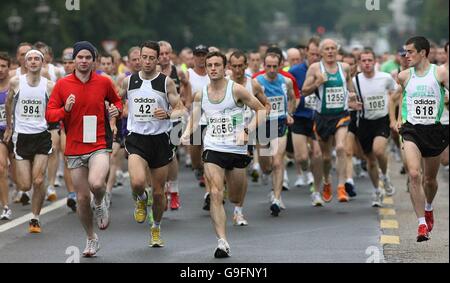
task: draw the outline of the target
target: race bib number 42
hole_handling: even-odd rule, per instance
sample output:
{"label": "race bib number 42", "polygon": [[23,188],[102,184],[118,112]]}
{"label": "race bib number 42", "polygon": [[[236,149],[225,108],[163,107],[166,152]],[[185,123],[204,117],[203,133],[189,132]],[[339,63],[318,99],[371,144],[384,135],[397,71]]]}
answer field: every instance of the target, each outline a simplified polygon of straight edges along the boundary
{"label": "race bib number 42", "polygon": [[327,109],[343,109],[345,106],[345,95],[344,88],[342,87],[331,87],[326,89],[326,95],[325,93],[326,99],[326,103]]}
{"label": "race bib number 42", "polygon": [[154,113],[157,107],[157,103],[155,99],[150,98],[146,98],[144,99],[137,99],[134,101],[135,105],[134,112],[134,117],[135,121],[140,122],[148,122],[154,120]]}
{"label": "race bib number 42", "polygon": [[43,118],[44,116],[44,111],[43,102],[40,98],[36,98],[30,97],[32,98],[22,99],[20,102],[20,115],[22,119],[29,120],[38,120]]}

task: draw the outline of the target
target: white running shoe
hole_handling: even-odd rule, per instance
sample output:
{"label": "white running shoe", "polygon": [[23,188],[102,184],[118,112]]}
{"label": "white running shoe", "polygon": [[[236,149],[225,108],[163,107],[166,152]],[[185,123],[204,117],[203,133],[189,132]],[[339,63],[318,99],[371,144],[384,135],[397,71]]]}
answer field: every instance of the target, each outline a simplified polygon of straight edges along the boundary
{"label": "white running shoe", "polygon": [[219,259],[223,258],[227,258],[231,256],[230,247],[228,243],[223,239],[219,239],[218,242],[218,246],[214,254],[215,258]]}
{"label": "white running shoe", "polygon": [[312,205],[315,207],[322,207],[324,206],[324,202],[322,198],[320,193],[318,192],[314,192],[311,196],[312,201]]}
{"label": "white running shoe", "polygon": [[98,252],[100,249],[99,240],[97,235],[95,233],[95,238],[91,240],[87,238],[87,242],[85,250],[83,252],[83,256],[87,258],[95,257]]}
{"label": "white running shoe", "polygon": [[234,217],[233,222],[234,226],[247,226],[249,225],[247,221],[242,214],[235,214]]}
{"label": "white running shoe", "polygon": [[386,195],[392,197],[390,196],[394,196],[396,192],[396,190],[389,177],[387,175],[385,179],[384,177],[383,180],[382,180],[384,188],[386,192]]}
{"label": "white running shoe", "polygon": [[384,192],[382,191],[380,191],[373,194],[373,198],[372,207],[377,208],[382,208],[383,206],[384,196]]}
{"label": "white running shoe", "polygon": [[62,185],[58,178],[55,180],[54,187],[58,188],[62,186]]}
{"label": "white running shoe", "polygon": [[49,185],[47,189],[46,197],[47,201],[54,202],[57,200],[57,196],[56,191],[53,186]]}
{"label": "white running shoe", "polygon": [[295,187],[300,188],[306,186],[305,179],[303,175],[299,175],[295,184]]}
{"label": "white running shoe", "polygon": [[97,224],[100,230],[105,230],[108,228],[110,220],[109,217],[109,211],[106,204],[105,200],[104,198],[100,206],[96,206],[95,209],[95,216]]}
{"label": "white running shoe", "polygon": [[2,213],[0,217],[0,220],[9,221],[12,219],[12,213],[11,209],[8,208],[4,208]]}

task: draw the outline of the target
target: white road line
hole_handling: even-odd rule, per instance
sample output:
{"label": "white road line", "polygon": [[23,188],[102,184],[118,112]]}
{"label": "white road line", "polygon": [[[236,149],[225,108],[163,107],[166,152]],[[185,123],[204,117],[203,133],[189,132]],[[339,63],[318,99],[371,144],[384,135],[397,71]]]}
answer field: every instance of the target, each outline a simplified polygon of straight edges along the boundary
{"label": "white road line", "polygon": [[[32,217],[32,213],[30,213],[26,215],[12,221],[6,224],[0,226],[0,233],[2,233],[18,226],[30,221]],[[62,199],[46,207],[41,210],[41,216],[51,212],[60,208],[66,205],[67,201],[67,199]]]}

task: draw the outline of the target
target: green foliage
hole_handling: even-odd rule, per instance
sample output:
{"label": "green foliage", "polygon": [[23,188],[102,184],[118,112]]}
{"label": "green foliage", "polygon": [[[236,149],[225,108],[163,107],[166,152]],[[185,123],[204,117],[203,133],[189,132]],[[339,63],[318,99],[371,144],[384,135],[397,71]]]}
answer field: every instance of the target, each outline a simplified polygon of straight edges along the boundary
{"label": "green foliage", "polygon": [[[364,0],[323,0],[319,1],[303,0],[141,0],[81,0],[81,11],[66,11],[65,0],[47,0],[52,10],[56,12],[59,19],[59,25],[48,25],[48,19],[42,19],[35,10],[40,0],[1,0],[0,16],[0,50],[14,50],[16,43],[8,28],[7,19],[11,14],[13,8],[17,8],[20,15],[23,19],[23,26],[16,40],[33,42],[43,40],[53,46],[57,55],[64,48],[79,40],[88,40],[99,46],[103,39],[118,39],[122,53],[130,47],[139,44],[144,40],[151,39],[156,40],[163,39],[172,42],[176,49],[201,43],[223,47],[235,47],[243,49],[255,48],[260,42],[267,40],[268,36],[262,29],[262,23],[269,23],[273,21],[275,12],[282,11],[293,25],[307,25],[314,33],[318,26],[323,26],[329,31],[335,31],[349,38],[355,33],[376,30],[382,25],[391,21],[390,11],[386,7],[389,1],[380,1],[383,5],[381,11],[366,11]],[[409,0],[414,8],[410,12],[419,18],[419,31],[436,40],[448,37],[448,0]]]}

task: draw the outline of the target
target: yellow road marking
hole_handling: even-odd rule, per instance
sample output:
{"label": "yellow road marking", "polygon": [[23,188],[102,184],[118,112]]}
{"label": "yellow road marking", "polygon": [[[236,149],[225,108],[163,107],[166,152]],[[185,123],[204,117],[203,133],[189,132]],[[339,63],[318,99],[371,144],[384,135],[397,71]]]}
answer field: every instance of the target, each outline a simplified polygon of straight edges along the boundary
{"label": "yellow road marking", "polygon": [[398,229],[399,227],[399,225],[397,221],[395,220],[382,220],[381,223],[381,228],[384,229]]}
{"label": "yellow road marking", "polygon": [[380,241],[381,244],[384,245],[389,245],[387,244],[394,245],[400,245],[400,237],[396,236],[390,236],[382,235]]}

